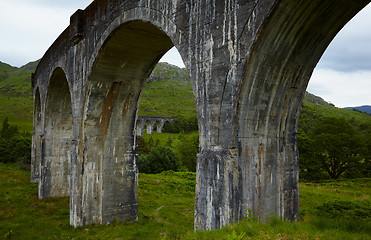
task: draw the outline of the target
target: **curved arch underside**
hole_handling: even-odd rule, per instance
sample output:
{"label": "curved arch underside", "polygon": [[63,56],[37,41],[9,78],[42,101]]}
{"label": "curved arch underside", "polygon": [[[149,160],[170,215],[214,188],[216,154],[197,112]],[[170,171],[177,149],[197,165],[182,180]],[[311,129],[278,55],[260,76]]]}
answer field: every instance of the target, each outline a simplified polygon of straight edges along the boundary
{"label": "curved arch underside", "polygon": [[[34,87],[40,87],[42,105],[51,70],[61,66],[66,72],[57,69],[52,78],[45,104],[45,111],[41,106],[41,118],[35,116],[34,140],[40,135],[40,144],[35,144],[35,156],[40,152],[40,181],[41,197],[67,194],[69,188],[71,197],[70,224],[76,226],[92,223],[111,223],[114,219],[134,221],[137,217],[137,174],[135,140],[135,123],[141,92],[151,71],[162,55],[174,45],[178,48],[190,74],[196,100],[200,137],[200,150],[197,161],[197,178],[195,206],[195,229],[215,229],[242,219],[251,208],[253,215],[264,221],[275,215],[290,220],[298,219],[298,153],[296,145],[297,118],[307,84],[315,66],[328,45],[342,27],[371,0],[311,0],[259,0],[255,1],[235,0],[224,1],[212,0],[201,1],[163,0],[141,1],[97,0],[86,9],[77,11],[71,18],[71,24],[54,43],[44,56],[39,64],[33,81]],[[57,183],[68,171],[64,163],[71,161],[70,185]],[[45,136],[37,129],[45,129]],[[72,126],[71,108],[74,113]]]}
{"label": "curved arch underside", "polygon": [[279,216],[291,220],[297,220],[299,209],[298,168],[298,153],[296,145],[297,123],[300,108],[308,82],[314,68],[330,42],[341,29],[367,2],[360,5],[360,1],[323,1],[319,0],[307,1],[298,1],[280,1],[275,7],[270,17],[265,22],[253,47],[252,52],[246,66],[246,70],[241,91],[238,109],[238,141],[241,151],[240,155],[246,160],[241,159],[241,168],[248,177],[244,179],[242,184],[244,191],[243,195],[244,211],[251,208],[258,218],[266,221],[271,216]]}
{"label": "curved arch underside", "polygon": [[[121,26],[113,32],[100,50],[94,64],[88,80],[85,101],[85,107],[83,131],[84,135],[84,151],[85,161],[83,162],[82,183],[84,195],[82,209],[89,209],[90,214],[83,219],[84,223],[107,223],[119,218],[121,221],[136,220],[137,212],[137,176],[135,140],[135,121],[141,92],[152,70],[164,53],[174,46],[168,36],[152,24],[140,21],[132,21]],[[89,203],[89,199],[100,199],[93,204]],[[118,209],[117,206],[125,206]],[[90,173],[86,175],[85,171]]]}
{"label": "curved arch underside", "polygon": [[39,194],[39,198],[56,197],[69,196],[70,190],[70,177],[71,153],[70,153],[72,129],[72,109],[70,92],[67,80],[64,72],[61,68],[57,68],[53,73],[48,88],[45,106],[45,118],[44,133],[35,137],[40,139],[40,171]]}

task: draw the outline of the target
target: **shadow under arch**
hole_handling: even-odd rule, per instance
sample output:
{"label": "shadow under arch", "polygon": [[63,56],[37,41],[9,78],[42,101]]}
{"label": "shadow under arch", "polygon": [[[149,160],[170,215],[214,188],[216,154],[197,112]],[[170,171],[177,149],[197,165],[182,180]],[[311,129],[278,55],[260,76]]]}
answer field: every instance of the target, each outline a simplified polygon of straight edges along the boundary
{"label": "shadow under arch", "polygon": [[82,169],[81,199],[84,216],[81,216],[82,225],[93,223],[111,223],[116,219],[122,221],[136,221],[138,209],[138,180],[136,138],[136,120],[142,91],[152,70],[165,53],[174,46],[169,36],[159,28],[151,23],[138,20],[124,23],[114,30],[100,49],[94,62],[86,86],[85,103],[84,108],[83,137],[84,147]]}
{"label": "shadow under arch", "polygon": [[39,194],[39,198],[69,196],[70,190],[70,165],[71,161],[70,157],[73,119],[72,118],[72,108],[70,91],[66,76],[64,72],[61,68],[56,68],[51,77],[48,88],[45,105],[45,117],[44,134],[41,134],[40,145],[40,171]]}
{"label": "shadow under arch", "polygon": [[252,48],[251,55],[246,65],[245,75],[240,90],[235,128],[239,153],[239,166],[242,176],[246,176],[240,183],[242,187],[240,215],[251,209],[253,214],[260,220],[265,221],[271,216],[279,216],[284,219],[297,221],[299,210],[298,161],[299,155],[296,144],[297,124],[301,103],[303,99],[307,85],[314,68],[328,45],[345,24],[363,8],[370,1],[323,1],[319,0],[307,1],[280,1],[274,8],[271,15],[264,24]]}
{"label": "shadow under arch", "polygon": [[31,162],[31,182],[34,183],[38,183],[39,181],[40,158],[41,140],[42,131],[41,114],[42,113],[41,108],[41,104],[39,87],[37,87],[34,96],[33,118],[33,130],[32,141]]}

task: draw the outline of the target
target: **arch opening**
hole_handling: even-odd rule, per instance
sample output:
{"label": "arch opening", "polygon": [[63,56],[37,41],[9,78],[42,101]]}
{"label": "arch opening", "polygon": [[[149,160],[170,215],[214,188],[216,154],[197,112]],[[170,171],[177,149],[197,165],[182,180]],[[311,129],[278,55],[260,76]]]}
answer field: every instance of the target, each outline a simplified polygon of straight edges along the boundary
{"label": "arch opening", "polygon": [[137,221],[138,201],[138,181],[136,135],[136,120],[142,91],[151,72],[159,60],[173,45],[168,35],[151,23],[137,20],[126,23],[114,30],[99,51],[92,68],[87,84],[84,111],[84,155],[82,185],[83,208],[88,210],[83,218],[83,224],[94,223],[110,223],[116,219],[122,221]]}
{"label": "arch opening", "polygon": [[371,16],[371,4],[368,4],[353,18],[341,30],[327,48],[314,70],[308,85],[307,91],[317,96],[321,96],[323,99],[339,108],[352,107],[371,104],[371,99],[368,89],[371,89],[371,81],[367,81],[371,78],[371,35],[369,31],[365,31],[365,29],[371,29],[371,22],[368,17]]}
{"label": "arch opening", "polygon": [[69,196],[70,190],[70,176],[72,128],[73,123],[72,116],[72,110],[71,97],[69,87],[65,73],[61,68],[57,68],[53,73],[49,84],[47,94],[45,106],[45,129],[44,134],[41,134],[40,145],[41,152],[40,153],[40,173],[39,196],[43,198],[48,197],[64,197]]}

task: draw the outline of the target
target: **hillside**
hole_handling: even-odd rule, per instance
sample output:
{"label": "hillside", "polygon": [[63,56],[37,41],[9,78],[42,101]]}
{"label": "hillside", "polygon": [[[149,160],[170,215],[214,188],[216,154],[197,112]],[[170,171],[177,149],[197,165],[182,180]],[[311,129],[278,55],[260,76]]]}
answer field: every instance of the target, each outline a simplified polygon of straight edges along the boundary
{"label": "hillside", "polygon": [[31,73],[34,72],[38,62],[33,62],[23,66],[20,68],[13,67],[7,64],[0,62],[0,103],[1,101],[0,110],[0,121],[2,121],[7,115],[11,124],[15,124],[19,126],[21,130],[28,131],[32,131],[32,111],[33,105],[32,96],[31,77]]}
{"label": "hillside", "polygon": [[[172,117],[183,116],[187,117],[196,115],[196,110],[193,92],[188,75],[186,70],[167,63],[159,63],[154,70],[148,80],[143,92],[140,105],[139,114],[146,116],[151,116]],[[7,115],[10,123],[18,125],[21,130],[32,131],[32,93],[30,77],[32,72],[34,72],[38,62],[37,61],[26,64],[20,68],[13,67],[5,63],[0,62],[0,103],[0,122]],[[298,122],[309,121],[320,116],[327,117],[341,117],[349,119],[359,123],[367,122],[371,123],[371,117],[367,114],[346,109],[337,108],[327,102],[321,98],[309,93],[306,93],[301,112],[301,118],[306,118]]]}
{"label": "hillside", "polygon": [[147,116],[170,117],[186,116],[187,117],[196,115],[196,107],[192,88],[187,71],[176,66],[166,63],[159,63],[155,68],[149,78],[146,87],[144,88],[140,104],[139,115]]}
{"label": "hillside", "polygon": [[351,110],[364,112],[370,114],[371,114],[371,106],[369,105],[364,105],[362,106],[351,107],[347,107],[344,109],[349,109]]}

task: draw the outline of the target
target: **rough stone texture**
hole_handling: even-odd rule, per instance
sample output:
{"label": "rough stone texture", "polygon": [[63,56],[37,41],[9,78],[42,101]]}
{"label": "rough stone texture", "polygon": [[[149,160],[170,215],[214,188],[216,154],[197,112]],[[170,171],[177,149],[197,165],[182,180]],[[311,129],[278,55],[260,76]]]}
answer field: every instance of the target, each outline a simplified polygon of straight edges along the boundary
{"label": "rough stone texture", "polygon": [[78,10],[71,18],[71,24],[52,45],[42,58],[33,77],[34,97],[35,101],[32,161],[32,181],[39,181],[39,197],[48,197],[70,195],[70,223],[74,226],[109,223],[116,219],[123,221],[137,220],[138,188],[135,141],[135,124],[142,90],[151,71],[163,54],[173,46],[177,48],[189,72],[196,100],[200,135],[200,152],[198,156],[195,210],[195,229],[217,229],[242,218],[249,210],[263,222],[273,215],[289,220],[298,219],[298,153],[296,145],[297,121],[300,107],[311,73],[327,46],[341,28],[371,0],[310,0],[150,0],[96,0],[84,10]]}

